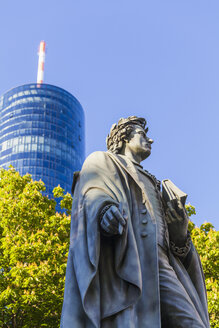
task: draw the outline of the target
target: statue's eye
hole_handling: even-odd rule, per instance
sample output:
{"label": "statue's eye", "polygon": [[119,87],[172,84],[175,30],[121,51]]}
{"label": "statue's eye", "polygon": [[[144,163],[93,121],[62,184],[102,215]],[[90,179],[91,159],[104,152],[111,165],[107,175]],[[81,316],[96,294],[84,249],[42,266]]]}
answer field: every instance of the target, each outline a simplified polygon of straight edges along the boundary
{"label": "statue's eye", "polygon": [[146,137],[146,134],[142,131],[140,131],[137,133],[144,137]]}

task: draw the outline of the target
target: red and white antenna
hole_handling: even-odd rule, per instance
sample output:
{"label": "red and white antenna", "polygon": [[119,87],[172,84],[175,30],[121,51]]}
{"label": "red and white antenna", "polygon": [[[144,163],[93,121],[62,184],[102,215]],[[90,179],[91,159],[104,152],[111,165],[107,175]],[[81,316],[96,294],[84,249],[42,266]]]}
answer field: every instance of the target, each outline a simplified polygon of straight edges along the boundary
{"label": "red and white antenna", "polygon": [[39,50],[39,54],[38,52],[39,57],[38,64],[37,83],[40,84],[44,83],[43,82],[44,76],[44,72],[45,56],[45,49],[46,45],[45,41],[41,41],[40,43]]}

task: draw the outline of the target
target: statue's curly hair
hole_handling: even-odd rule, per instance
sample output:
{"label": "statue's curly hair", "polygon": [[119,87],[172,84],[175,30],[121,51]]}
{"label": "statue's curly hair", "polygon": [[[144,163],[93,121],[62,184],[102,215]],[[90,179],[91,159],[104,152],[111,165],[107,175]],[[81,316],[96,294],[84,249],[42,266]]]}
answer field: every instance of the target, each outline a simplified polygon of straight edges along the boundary
{"label": "statue's curly hair", "polygon": [[131,133],[134,129],[136,125],[141,126],[145,131],[147,134],[148,128],[144,129],[147,123],[145,119],[135,116],[131,116],[127,118],[120,118],[120,119],[117,124],[113,124],[110,131],[110,134],[107,136],[106,141],[108,151],[109,151],[116,154],[120,152],[123,146],[124,141],[128,138]]}

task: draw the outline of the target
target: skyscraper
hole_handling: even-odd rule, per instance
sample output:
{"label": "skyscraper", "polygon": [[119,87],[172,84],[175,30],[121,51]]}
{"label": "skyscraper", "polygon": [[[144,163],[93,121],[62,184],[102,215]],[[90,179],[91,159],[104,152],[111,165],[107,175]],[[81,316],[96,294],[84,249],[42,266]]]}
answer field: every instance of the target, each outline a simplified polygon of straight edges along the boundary
{"label": "skyscraper", "polygon": [[5,93],[0,99],[0,167],[6,168],[11,164],[23,175],[27,173],[32,174],[33,179],[37,180],[42,179],[46,184],[48,196],[52,194],[52,189],[59,184],[67,191],[70,192],[72,182],[73,172],[80,169],[84,159],[85,151],[84,115],[83,108],[75,97],[65,90],[55,86],[46,84],[36,84],[32,83],[17,87]]}

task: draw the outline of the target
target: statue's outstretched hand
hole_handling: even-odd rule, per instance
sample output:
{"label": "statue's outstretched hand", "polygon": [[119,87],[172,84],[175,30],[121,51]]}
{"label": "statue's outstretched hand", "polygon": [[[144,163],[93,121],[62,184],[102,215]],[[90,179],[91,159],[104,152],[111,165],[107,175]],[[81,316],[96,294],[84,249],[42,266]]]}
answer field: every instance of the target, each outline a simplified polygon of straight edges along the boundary
{"label": "statue's outstretched hand", "polygon": [[167,205],[168,206],[166,210],[166,219],[168,226],[170,240],[179,246],[183,246],[187,238],[187,234],[189,218],[186,211],[185,207],[181,203],[180,199],[177,199],[177,206],[174,208],[171,202],[168,202]]}
{"label": "statue's outstretched hand", "polygon": [[122,235],[124,228],[125,227],[127,218],[123,210],[123,215],[121,212],[115,205],[111,205],[105,212],[102,216],[100,223],[101,228],[109,235]]}

